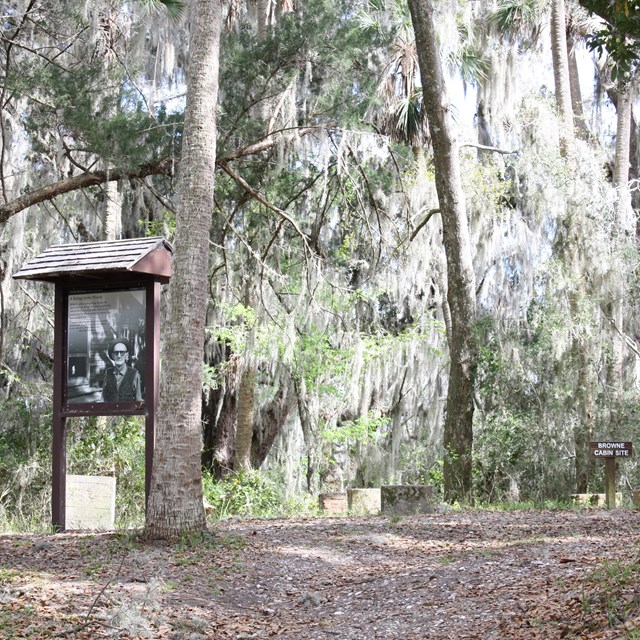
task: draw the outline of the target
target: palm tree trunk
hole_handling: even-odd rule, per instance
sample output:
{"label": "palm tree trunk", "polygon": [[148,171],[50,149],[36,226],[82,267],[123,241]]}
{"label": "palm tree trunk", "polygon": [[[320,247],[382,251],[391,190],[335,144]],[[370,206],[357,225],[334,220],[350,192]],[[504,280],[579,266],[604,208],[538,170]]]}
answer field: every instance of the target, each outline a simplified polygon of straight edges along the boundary
{"label": "palm tree trunk", "polygon": [[211,218],[214,207],[214,179],[216,152],[216,111],[218,91],[219,46],[222,10],[219,0],[192,0],[190,7],[191,32],[189,46],[190,56],[182,154],[179,170],[178,197],[176,224],[174,272],[169,288],[168,312],[164,327],[157,440],[154,457],[151,487],[147,508],[146,533],[151,538],[174,539],[187,532],[202,530],[206,527],[201,482],[201,398],[206,309],[208,294],[207,280]]}
{"label": "palm tree trunk", "polygon": [[556,97],[559,119],[559,126],[560,148],[562,154],[566,155],[573,140],[573,116],[567,48],[565,7],[564,0],[551,0],[551,22],[550,22],[552,55]]}
{"label": "palm tree trunk", "polygon": [[[618,87],[616,139],[613,178],[613,183],[616,189],[616,227],[617,233],[621,238],[630,237],[635,233],[635,219],[629,187],[630,151],[630,138],[632,111],[631,107],[632,103],[629,89],[621,79]],[[624,387],[624,373],[625,343],[622,336],[625,330],[624,323],[624,302],[625,292],[622,283],[618,281],[614,287],[608,310],[614,329],[612,333],[612,358],[609,376],[609,384],[618,399],[621,395]]]}
{"label": "palm tree trunk", "polygon": [[593,469],[593,462],[588,453],[588,443],[594,439],[595,427],[595,393],[596,383],[594,365],[592,359],[594,347],[590,340],[586,340],[584,344],[578,344],[574,341],[573,350],[577,358],[578,373],[576,398],[578,406],[578,423],[574,431],[576,486],[576,493],[587,493],[589,482]]}
{"label": "palm tree trunk", "polygon": [[572,110],[574,119],[574,127],[581,137],[586,139],[589,133],[589,129],[585,118],[579,75],[579,71],[576,53],[576,42],[567,40],[568,52],[568,68]]}
{"label": "palm tree trunk", "polygon": [[634,218],[628,185],[629,179],[631,134],[632,104],[630,89],[620,80],[618,91],[617,112],[617,123],[613,183],[617,190],[617,220],[620,231],[626,233],[634,230]]}
{"label": "palm tree trunk", "polygon": [[118,182],[107,182],[104,187],[105,197],[105,211],[104,232],[105,240],[111,241],[120,239],[122,236],[122,199],[118,187]]}

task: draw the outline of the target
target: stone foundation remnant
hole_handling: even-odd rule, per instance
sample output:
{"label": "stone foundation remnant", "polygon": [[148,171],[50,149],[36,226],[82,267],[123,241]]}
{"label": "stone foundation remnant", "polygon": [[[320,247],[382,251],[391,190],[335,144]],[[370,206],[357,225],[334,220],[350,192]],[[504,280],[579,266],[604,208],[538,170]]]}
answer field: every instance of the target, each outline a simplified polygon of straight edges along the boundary
{"label": "stone foundation remnant", "polygon": [[337,514],[346,512],[348,507],[347,502],[347,493],[327,493],[319,495],[319,507],[320,511],[326,514]]}
{"label": "stone foundation remnant", "polygon": [[380,513],[381,509],[381,492],[380,488],[352,488],[347,490],[348,504],[348,509],[357,513],[362,513],[376,515]]}
{"label": "stone foundation remnant", "polygon": [[381,488],[381,508],[383,515],[412,515],[433,513],[435,510],[432,485],[383,485]]}

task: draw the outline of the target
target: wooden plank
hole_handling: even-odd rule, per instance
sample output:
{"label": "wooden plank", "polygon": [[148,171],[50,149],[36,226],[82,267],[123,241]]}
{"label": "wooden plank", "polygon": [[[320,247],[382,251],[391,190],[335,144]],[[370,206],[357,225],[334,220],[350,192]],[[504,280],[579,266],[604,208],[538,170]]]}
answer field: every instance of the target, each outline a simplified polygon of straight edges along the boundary
{"label": "wooden plank", "polygon": [[145,426],[145,509],[148,502],[151,487],[153,460],[157,428],[157,411],[159,395],[159,357],[160,335],[160,308],[161,286],[159,282],[155,282],[147,288],[146,309],[147,316],[146,323],[146,384],[145,395],[146,403]]}
{"label": "wooden plank", "polygon": [[589,442],[589,449],[591,457],[607,459],[611,457],[614,458],[632,458],[633,450],[632,442],[612,441]]}
{"label": "wooden plank", "polygon": [[164,238],[154,237],[150,238],[105,242],[83,243],[64,245],[54,245],[35,258],[24,265],[13,277],[17,279],[56,280],[68,275],[76,276],[81,273],[94,274],[98,272],[114,273],[119,272],[142,273],[159,276],[163,279],[168,279],[171,275],[171,260],[173,249]]}

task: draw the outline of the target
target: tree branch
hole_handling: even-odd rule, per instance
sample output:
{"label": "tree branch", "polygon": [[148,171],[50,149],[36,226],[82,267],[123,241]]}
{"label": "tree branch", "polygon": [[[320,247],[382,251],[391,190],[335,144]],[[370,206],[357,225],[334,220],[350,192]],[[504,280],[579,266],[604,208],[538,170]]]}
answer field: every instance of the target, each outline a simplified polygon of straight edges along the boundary
{"label": "tree branch", "polygon": [[283,140],[288,141],[294,138],[307,135],[325,127],[318,126],[314,127],[295,128],[286,134],[282,131],[272,132],[269,136],[258,142],[234,151],[223,157],[218,159],[217,164],[224,163],[261,152],[271,148],[276,144]]}
{"label": "tree branch", "polygon": [[172,175],[173,162],[171,158],[165,158],[157,162],[144,164],[135,169],[118,168],[108,171],[93,171],[61,180],[26,193],[10,202],[0,207],[0,224],[5,223],[10,217],[31,206],[51,199],[57,196],[81,189],[123,179],[141,179],[153,175]]}
{"label": "tree branch", "polygon": [[497,153],[505,155],[516,155],[521,152],[518,150],[508,150],[502,149],[495,147],[472,143],[459,144],[460,148],[466,147],[470,147],[475,148],[482,151],[488,151]]}
{"label": "tree branch", "polygon": [[[173,175],[173,161],[168,157],[153,163],[147,163],[133,169],[123,168],[116,168],[109,171],[86,171],[80,175],[71,177],[33,190],[5,204],[0,206],[0,225],[5,223],[11,217],[29,207],[52,199],[63,194],[112,181],[124,179],[142,179],[154,175]],[[229,169],[227,162],[258,153],[270,149],[283,139],[287,140],[300,136],[304,136],[317,130],[322,127],[308,127],[304,128],[296,128],[286,135],[282,132],[274,132],[270,136],[259,142],[234,151],[226,156],[217,160],[217,165],[244,187],[254,197],[270,208],[286,216],[281,210],[266,201],[245,182]],[[73,161],[68,149],[67,157],[76,167],[81,168],[79,164]],[[288,220],[300,234],[304,238],[294,221],[287,217]]]}
{"label": "tree branch", "polygon": [[429,221],[435,214],[440,213],[440,209],[431,209],[426,215],[425,217],[418,225],[414,230],[409,238],[409,243],[413,241],[420,231]]}
{"label": "tree branch", "polygon": [[306,249],[311,253],[311,249],[309,245],[307,237],[302,231],[297,224],[286,212],[269,202],[266,198],[256,191],[240,176],[230,169],[230,168],[224,160],[218,160],[217,165],[253,197],[259,202],[279,215],[290,224],[301,238]]}

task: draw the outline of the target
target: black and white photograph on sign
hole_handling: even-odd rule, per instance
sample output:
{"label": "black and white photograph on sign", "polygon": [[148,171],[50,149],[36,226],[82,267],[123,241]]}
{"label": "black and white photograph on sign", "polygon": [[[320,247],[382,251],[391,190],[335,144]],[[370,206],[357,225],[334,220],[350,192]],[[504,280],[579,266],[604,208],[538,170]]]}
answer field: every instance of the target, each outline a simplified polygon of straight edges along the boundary
{"label": "black and white photograph on sign", "polygon": [[145,359],[145,289],[71,294],[68,296],[67,403],[124,402],[144,400]]}

